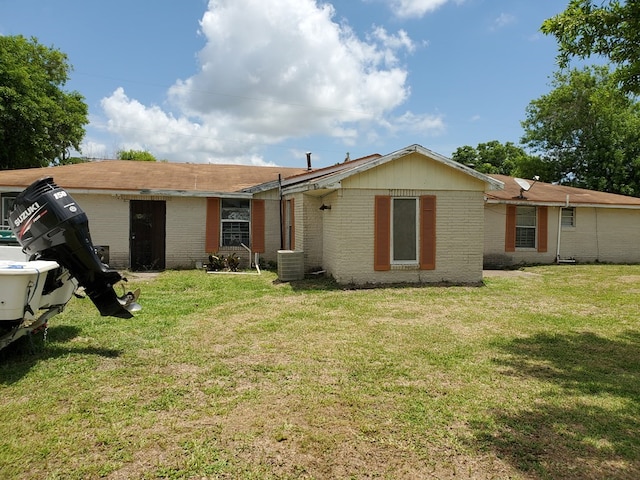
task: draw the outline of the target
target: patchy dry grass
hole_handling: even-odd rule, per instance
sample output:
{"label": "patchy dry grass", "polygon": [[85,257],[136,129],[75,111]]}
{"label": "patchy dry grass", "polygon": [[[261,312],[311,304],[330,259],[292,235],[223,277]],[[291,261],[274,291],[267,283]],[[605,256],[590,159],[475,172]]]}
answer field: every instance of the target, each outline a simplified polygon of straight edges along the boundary
{"label": "patchy dry grass", "polygon": [[245,478],[249,479],[340,478],[520,478],[525,479],[640,478],[640,310],[640,266],[551,266],[526,269],[526,275],[487,278],[485,287],[420,287],[342,290],[326,280],[281,284],[268,271],[259,276],[223,276],[194,271],[164,273],[152,279],[131,278],[132,286],[141,286],[143,309],[132,321],[99,317],[91,302],[74,300],[63,315],[53,318],[44,347],[39,341],[16,343],[0,353],[0,478],[57,479]]}

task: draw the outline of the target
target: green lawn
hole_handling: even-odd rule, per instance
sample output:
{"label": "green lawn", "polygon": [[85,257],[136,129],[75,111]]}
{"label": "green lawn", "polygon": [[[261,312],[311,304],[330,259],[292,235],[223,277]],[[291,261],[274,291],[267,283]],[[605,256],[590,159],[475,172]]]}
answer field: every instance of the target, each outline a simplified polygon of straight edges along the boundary
{"label": "green lawn", "polygon": [[154,278],[132,277],[128,286],[141,288],[143,310],[133,319],[102,318],[89,300],[73,299],[64,313],[51,320],[44,345],[41,337],[16,343],[0,352],[0,479],[94,479],[219,478],[280,479],[459,478],[572,479],[581,478],[640,479],[640,266],[563,266],[527,268],[515,276],[486,278],[484,287],[417,287],[344,290],[325,280],[280,284],[271,271],[256,275],[218,275],[195,271],[165,272]]}

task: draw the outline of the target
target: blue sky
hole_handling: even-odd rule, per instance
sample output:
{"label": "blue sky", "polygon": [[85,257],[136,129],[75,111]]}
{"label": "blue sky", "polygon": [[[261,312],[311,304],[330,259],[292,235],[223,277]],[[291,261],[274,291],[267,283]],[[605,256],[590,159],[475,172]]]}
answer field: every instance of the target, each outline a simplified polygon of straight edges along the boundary
{"label": "blue sky", "polygon": [[148,150],[158,158],[177,162],[266,164],[288,166],[306,166],[305,152],[311,151],[314,168],[341,162],[348,152],[352,159],[374,153],[387,154],[415,142],[448,157],[457,147],[495,140],[519,143],[527,104],[550,90],[549,81],[556,68],[556,42],[538,31],[544,20],[566,9],[568,0],[336,0],[324,2],[309,0],[161,0],[146,2],[132,0],[0,0],[0,34],[33,36],[46,46],[54,46],[68,55],[73,70],[65,89],[80,91],[89,107],[90,119],[81,153],[92,158],[112,158],[122,149]]}

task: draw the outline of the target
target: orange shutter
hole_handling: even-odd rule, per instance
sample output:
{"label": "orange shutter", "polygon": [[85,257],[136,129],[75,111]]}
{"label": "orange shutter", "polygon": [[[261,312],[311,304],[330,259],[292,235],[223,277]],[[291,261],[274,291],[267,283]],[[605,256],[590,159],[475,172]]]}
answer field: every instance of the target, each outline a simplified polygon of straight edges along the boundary
{"label": "orange shutter", "polygon": [[391,196],[376,196],[374,207],[374,270],[379,271],[386,271],[390,270],[391,214]]}
{"label": "orange shutter", "polygon": [[208,253],[216,253],[219,249],[220,227],[220,198],[215,197],[207,198],[206,213],[206,228],[205,251]]}
{"label": "orange shutter", "polygon": [[548,246],[548,207],[544,206],[537,207],[538,235],[538,252],[542,253],[547,252]]}
{"label": "orange shutter", "polygon": [[436,261],[436,196],[422,196],[420,199],[420,269],[425,270],[434,270]]}
{"label": "orange shutter", "polygon": [[258,253],[265,253],[265,201],[260,199],[252,199],[251,218],[251,236],[252,234],[251,243],[252,251]]}
{"label": "orange shutter", "polygon": [[515,252],[516,228],[516,205],[506,205],[506,220],[505,243],[505,252]]}

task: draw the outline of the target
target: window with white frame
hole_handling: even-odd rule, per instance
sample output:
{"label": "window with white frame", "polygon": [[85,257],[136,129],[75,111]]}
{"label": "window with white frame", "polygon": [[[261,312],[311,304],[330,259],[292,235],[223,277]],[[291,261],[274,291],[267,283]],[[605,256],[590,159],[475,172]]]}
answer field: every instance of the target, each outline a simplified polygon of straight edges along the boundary
{"label": "window with white frame", "polygon": [[416,264],[418,261],[418,198],[394,198],[392,204],[392,263],[401,264]]}
{"label": "window with white frame", "polygon": [[515,248],[536,248],[537,211],[535,206],[518,206],[516,209],[516,229]]}
{"label": "window with white frame", "polygon": [[221,246],[226,247],[231,246],[250,245],[250,199],[229,199],[223,198],[221,201]]}
{"label": "window with white frame", "polygon": [[562,227],[575,227],[575,207],[566,207],[562,208],[561,217],[561,223]]}

